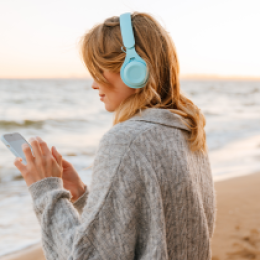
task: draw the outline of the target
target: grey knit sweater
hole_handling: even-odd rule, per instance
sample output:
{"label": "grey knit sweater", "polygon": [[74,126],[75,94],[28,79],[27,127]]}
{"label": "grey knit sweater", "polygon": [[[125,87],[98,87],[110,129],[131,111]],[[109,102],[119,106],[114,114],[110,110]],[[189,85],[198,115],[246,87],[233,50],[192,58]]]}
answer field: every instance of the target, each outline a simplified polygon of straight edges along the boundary
{"label": "grey knit sweater", "polygon": [[62,179],[57,177],[48,177],[37,182],[28,187],[33,200],[33,207],[41,228],[43,250],[47,260],[156,260],[207,260],[211,259],[211,239],[214,227],[215,211],[214,189],[209,158],[197,152],[191,152],[184,137],[188,135],[189,130],[180,120],[180,116],[164,109],[150,108],[142,111],[141,116],[137,115],[126,121],[113,126],[101,139],[94,161],[91,186],[76,202],[71,203],[71,193],[63,188]]}

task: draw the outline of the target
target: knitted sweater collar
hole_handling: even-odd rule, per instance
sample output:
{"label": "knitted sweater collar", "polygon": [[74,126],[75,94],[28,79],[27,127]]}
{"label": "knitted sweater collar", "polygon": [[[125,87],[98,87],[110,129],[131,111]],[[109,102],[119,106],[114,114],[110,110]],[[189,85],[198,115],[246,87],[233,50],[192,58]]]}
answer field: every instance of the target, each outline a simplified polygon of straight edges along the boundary
{"label": "knitted sweater collar", "polygon": [[185,118],[177,114],[173,113],[166,109],[156,108],[148,108],[140,111],[140,113],[136,115],[129,119],[130,120],[135,120],[144,121],[152,123],[159,124],[171,127],[182,129],[184,130],[191,131],[181,120],[181,118],[186,122],[187,122]]}

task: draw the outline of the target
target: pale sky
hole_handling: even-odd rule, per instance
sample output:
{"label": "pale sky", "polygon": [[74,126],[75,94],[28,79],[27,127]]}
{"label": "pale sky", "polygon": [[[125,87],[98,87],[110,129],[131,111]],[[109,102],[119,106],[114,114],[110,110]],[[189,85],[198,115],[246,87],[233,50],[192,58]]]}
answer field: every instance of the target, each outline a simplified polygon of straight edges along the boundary
{"label": "pale sky", "polygon": [[176,46],[180,64],[181,75],[196,74],[210,74],[228,76],[235,76],[260,77],[260,0],[134,0],[128,1],[122,0],[10,0],[0,0],[0,78],[54,78],[87,77],[88,73],[80,58],[77,43],[79,38],[94,25],[103,21],[108,17],[121,14],[125,12],[142,11],[153,15],[171,35]]}

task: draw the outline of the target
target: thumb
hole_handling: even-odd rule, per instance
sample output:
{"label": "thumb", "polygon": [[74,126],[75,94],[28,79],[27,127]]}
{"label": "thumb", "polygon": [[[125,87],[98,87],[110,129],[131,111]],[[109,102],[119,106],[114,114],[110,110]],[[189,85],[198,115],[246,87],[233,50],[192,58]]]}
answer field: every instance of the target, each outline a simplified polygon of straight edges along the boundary
{"label": "thumb", "polygon": [[23,174],[26,170],[26,164],[25,166],[22,162],[22,158],[18,157],[16,157],[14,163],[14,164],[22,174],[23,176]]}
{"label": "thumb", "polygon": [[61,166],[62,166],[62,156],[57,150],[55,146],[52,146],[53,156],[54,154],[56,161],[57,159],[57,163]]}

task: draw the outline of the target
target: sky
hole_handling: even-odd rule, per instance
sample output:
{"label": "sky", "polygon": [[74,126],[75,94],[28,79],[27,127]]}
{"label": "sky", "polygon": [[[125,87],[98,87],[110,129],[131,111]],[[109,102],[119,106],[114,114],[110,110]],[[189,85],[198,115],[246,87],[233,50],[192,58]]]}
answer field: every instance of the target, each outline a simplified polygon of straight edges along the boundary
{"label": "sky", "polygon": [[0,78],[84,78],[90,76],[80,57],[78,42],[81,36],[95,25],[114,15],[118,16],[123,13],[137,11],[146,12],[154,16],[170,34],[175,44],[180,63],[180,76],[191,75],[207,75],[245,77],[260,77],[260,35],[259,31],[260,21],[260,0],[254,0],[133,0],[129,1],[123,0],[97,0],[93,1],[87,0],[0,0]]}

